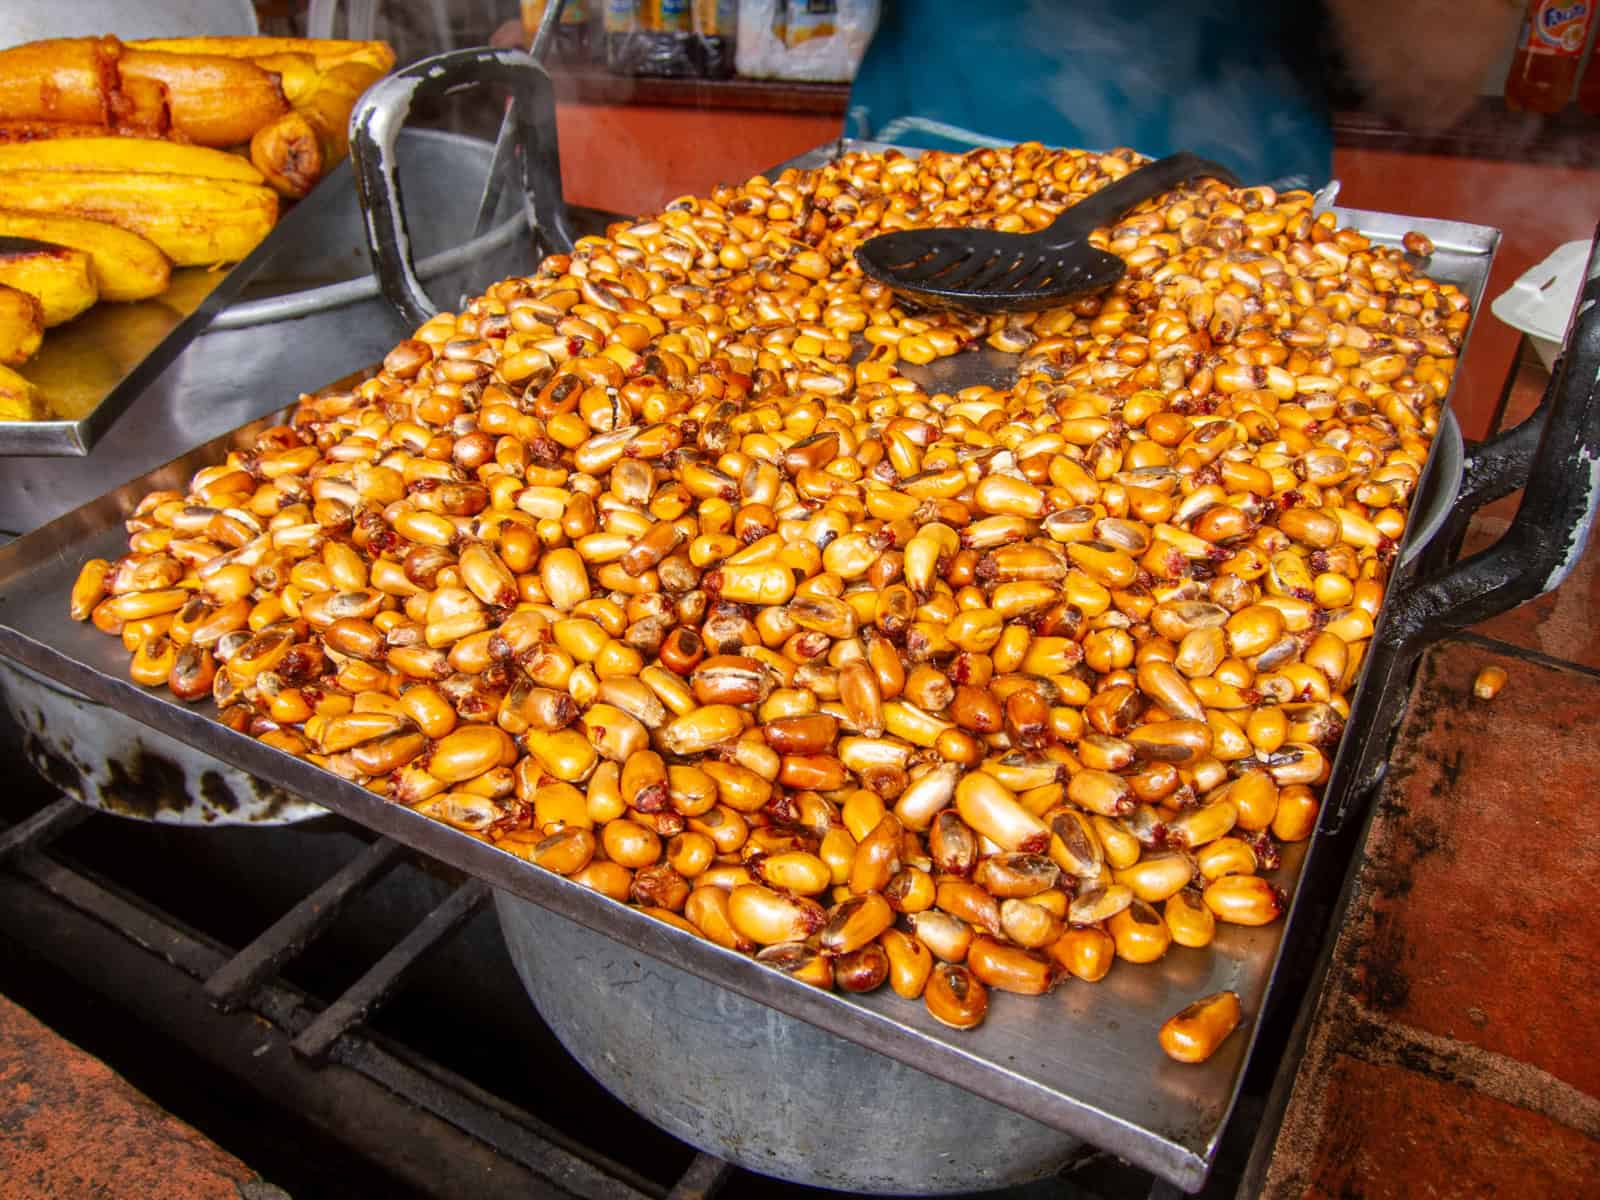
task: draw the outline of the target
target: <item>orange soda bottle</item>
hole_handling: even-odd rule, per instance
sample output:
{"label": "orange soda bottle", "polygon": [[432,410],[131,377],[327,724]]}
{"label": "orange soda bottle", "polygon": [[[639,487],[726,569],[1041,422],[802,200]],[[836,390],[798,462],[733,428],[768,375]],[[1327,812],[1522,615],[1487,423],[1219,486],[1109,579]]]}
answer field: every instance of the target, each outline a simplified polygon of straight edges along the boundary
{"label": "orange soda bottle", "polygon": [[1529,0],[1528,10],[1505,86],[1505,98],[1509,108],[1546,114],[1559,113],[1566,105],[1573,92],[1594,11],[1594,0]]}

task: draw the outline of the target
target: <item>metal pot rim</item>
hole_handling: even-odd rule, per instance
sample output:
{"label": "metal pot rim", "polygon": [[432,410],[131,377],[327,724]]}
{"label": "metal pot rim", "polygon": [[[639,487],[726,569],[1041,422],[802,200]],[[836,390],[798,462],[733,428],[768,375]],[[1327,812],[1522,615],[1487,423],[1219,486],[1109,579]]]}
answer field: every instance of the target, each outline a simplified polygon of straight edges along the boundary
{"label": "metal pot rim", "polygon": [[[232,304],[212,319],[209,330],[238,329],[287,320],[379,297],[380,293],[376,276],[371,274],[283,295]],[[525,213],[519,212],[478,237],[420,260],[417,270],[424,279],[434,279],[503,249],[528,230]],[[407,129],[404,136],[456,146],[483,159],[486,169],[492,157],[492,146],[481,139],[441,130]],[[348,159],[341,169],[348,171]]]}

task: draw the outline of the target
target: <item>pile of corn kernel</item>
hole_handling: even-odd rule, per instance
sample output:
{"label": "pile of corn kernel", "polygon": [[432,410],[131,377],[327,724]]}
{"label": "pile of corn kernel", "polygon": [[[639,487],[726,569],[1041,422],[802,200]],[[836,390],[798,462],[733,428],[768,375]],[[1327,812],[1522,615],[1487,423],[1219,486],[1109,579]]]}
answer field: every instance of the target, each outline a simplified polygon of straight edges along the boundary
{"label": "pile of corn kernel", "polygon": [[[876,232],[939,224],[1029,232],[1142,160],[1025,146],[920,157],[850,153],[829,166],[679,199],[425,324],[354,391],[304,397],[291,418],[176,491],[147,495],[129,519],[130,554],[86,565],[71,598],[74,615],[124,639],[134,680],[187,700],[214,697],[225,724],[600,893],[823,988],[892,989],[956,1028],[982,1022],[991,989],[1033,994],[1214,940],[1219,924],[1265,925],[1282,913],[1278,845],[1307,838],[1469,318],[1467,297],[1420,274],[1426,238],[1387,249],[1313,211],[1311,195],[1199,182],[1145,204],[1094,240],[1129,263],[1109,293],[1036,314],[990,317],[916,310],[861,274],[852,251]],[[1016,355],[1014,379],[929,395],[914,368],[985,344]],[[1203,1059],[1238,1021],[1208,1018],[1182,1053]]]}

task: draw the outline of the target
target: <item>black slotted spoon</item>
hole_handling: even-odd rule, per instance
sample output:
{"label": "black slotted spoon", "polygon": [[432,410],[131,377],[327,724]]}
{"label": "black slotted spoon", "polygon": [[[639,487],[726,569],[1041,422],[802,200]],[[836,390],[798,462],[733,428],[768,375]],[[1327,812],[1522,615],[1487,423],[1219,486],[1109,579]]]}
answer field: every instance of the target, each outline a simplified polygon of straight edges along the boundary
{"label": "black slotted spoon", "polygon": [[1239,180],[1225,167],[1183,151],[1140,167],[1068,208],[1045,229],[1026,235],[973,228],[932,228],[898,231],[870,238],[855,253],[863,271],[901,294],[925,304],[989,313],[1047,308],[1110,287],[1123,277],[1127,265],[1121,258],[1092,246],[1087,239],[1094,229],[1111,225],[1140,203],[1197,177],[1211,177],[1235,187]]}

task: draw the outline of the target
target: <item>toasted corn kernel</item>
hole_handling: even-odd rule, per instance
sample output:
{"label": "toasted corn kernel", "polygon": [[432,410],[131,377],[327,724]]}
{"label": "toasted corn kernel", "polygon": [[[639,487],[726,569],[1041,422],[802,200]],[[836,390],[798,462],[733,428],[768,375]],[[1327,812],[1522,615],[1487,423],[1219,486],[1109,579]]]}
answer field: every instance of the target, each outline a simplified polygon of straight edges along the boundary
{"label": "toasted corn kernel", "polygon": [[1108,973],[1116,957],[1116,945],[1112,937],[1099,927],[1070,928],[1046,949],[1049,957],[1066,972],[1085,982],[1098,982]]}
{"label": "toasted corn kernel", "polygon": [[964,776],[955,789],[956,808],[960,817],[972,828],[1006,850],[1040,853],[1048,848],[1051,832],[1038,818],[1020,805],[1012,792],[988,775],[977,773]]}
{"label": "toasted corn kernel", "polygon": [[1194,888],[1185,888],[1168,897],[1163,906],[1163,915],[1173,942],[1185,947],[1201,948],[1210,944],[1215,938],[1215,917]]}
{"label": "toasted corn kernel", "polygon": [[1163,1024],[1159,1033],[1160,1044],[1168,1056],[1179,1062],[1197,1063],[1206,1061],[1238,1026],[1241,1019],[1239,996],[1231,991],[1222,991],[1193,1002]]}
{"label": "toasted corn kernel", "polygon": [[1473,684],[1473,693],[1476,699],[1487,701],[1493,700],[1504,686],[1508,678],[1507,672],[1501,667],[1491,665],[1483,668],[1476,675]]}
{"label": "toasted corn kernel", "polygon": [[910,935],[896,929],[886,929],[880,936],[880,943],[887,954],[889,967],[888,982],[895,993],[905,999],[915,999],[921,996],[934,967],[933,956],[922,943]]}
{"label": "toasted corn kernel", "polygon": [[1135,898],[1128,907],[1111,917],[1107,924],[1107,929],[1114,941],[1118,957],[1137,963],[1147,963],[1157,960],[1165,954],[1173,938],[1164,919],[1145,901]]}
{"label": "toasted corn kernel", "polygon": [[988,1004],[987,991],[974,973],[965,966],[943,961],[934,967],[926,983],[923,998],[930,1015],[943,1024],[960,1029],[972,1028],[981,1023],[986,1015]]}
{"label": "toasted corn kernel", "polygon": [[751,941],[763,946],[803,940],[820,931],[826,924],[826,913],[816,902],[799,897],[786,896],[769,888],[756,885],[745,885],[734,888],[730,896],[729,916],[734,928]]}
{"label": "toasted corn kernel", "polygon": [[1227,923],[1254,926],[1269,924],[1280,916],[1284,907],[1283,895],[1266,880],[1254,875],[1229,874],[1210,881],[1204,891],[1204,902],[1218,919]]}

